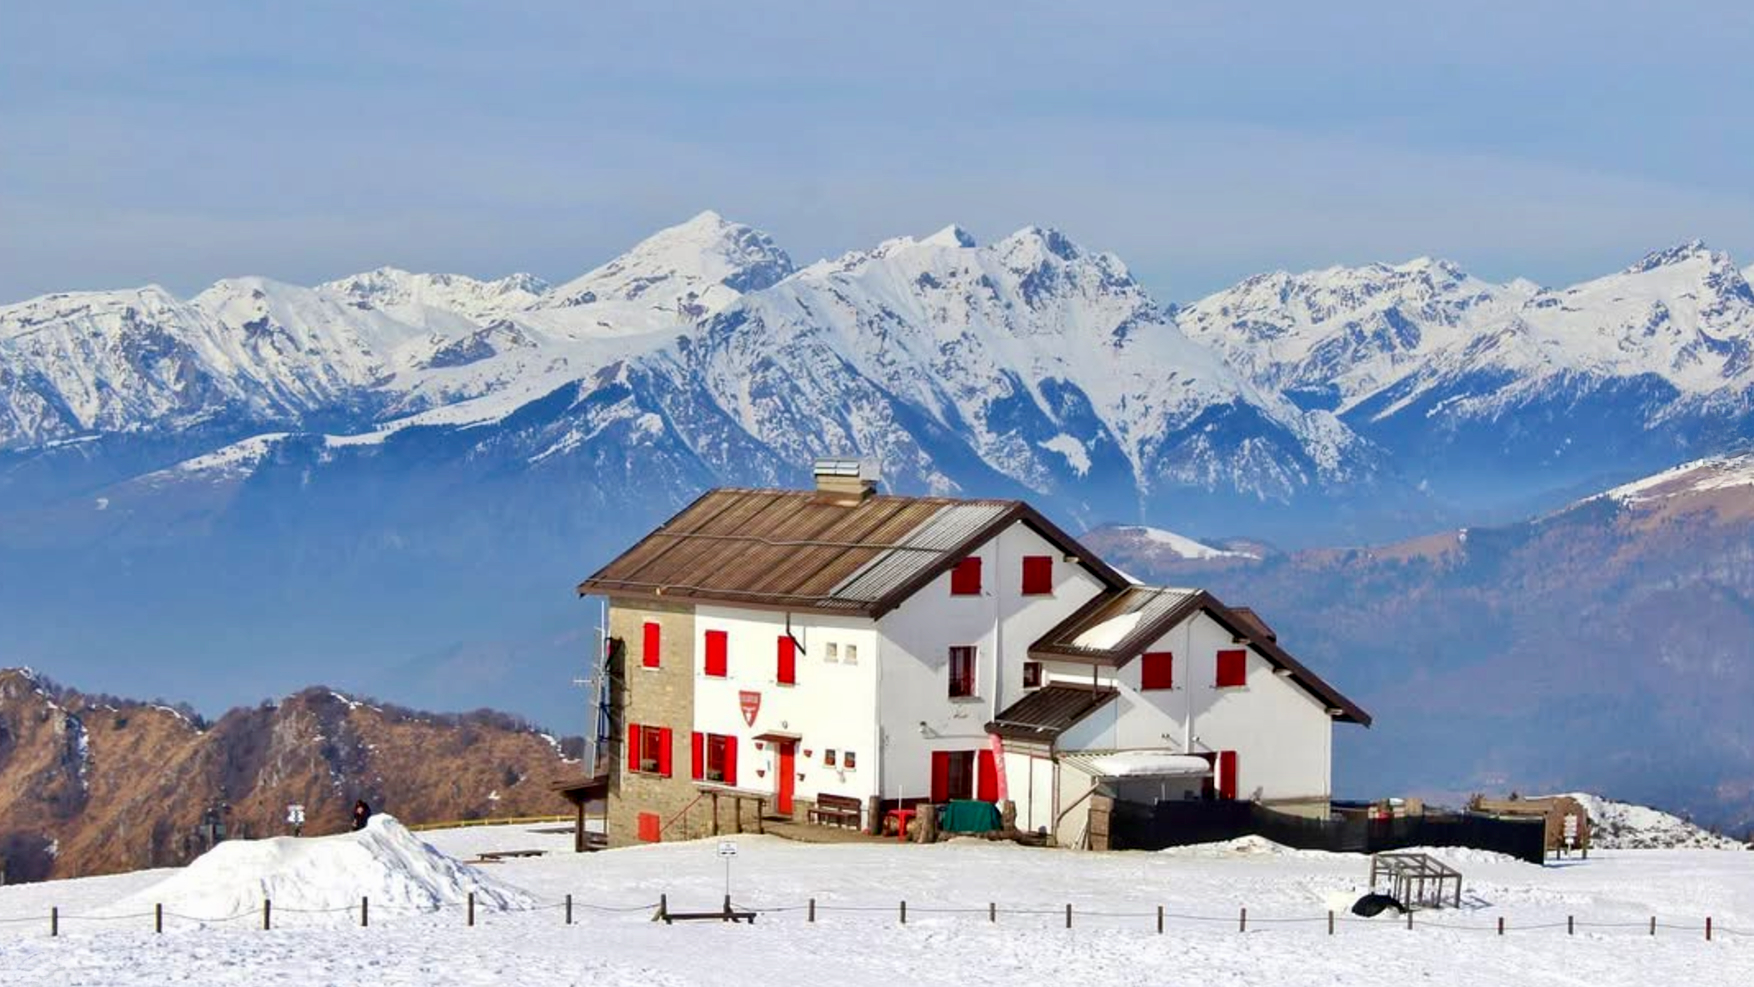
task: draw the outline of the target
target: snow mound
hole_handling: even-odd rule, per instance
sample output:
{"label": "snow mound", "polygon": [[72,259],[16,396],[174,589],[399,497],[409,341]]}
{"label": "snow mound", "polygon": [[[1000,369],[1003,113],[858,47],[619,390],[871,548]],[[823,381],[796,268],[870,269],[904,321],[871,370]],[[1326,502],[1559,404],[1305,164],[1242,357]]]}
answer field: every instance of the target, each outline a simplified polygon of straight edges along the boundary
{"label": "snow mound", "polygon": [[[315,838],[282,837],[222,842],[172,877],[119,902],[114,909],[118,914],[144,911],[162,903],[167,912],[192,918],[218,920],[242,914],[259,914],[266,898],[277,912],[299,913],[355,908],[365,896],[374,911],[428,911],[464,903],[470,891],[475,893],[477,908],[491,911],[524,910],[536,904],[529,894],[492,879],[421,841],[390,815],[377,814],[362,831]],[[329,916],[341,922],[357,921],[357,916],[338,911]]]}
{"label": "snow mound", "polygon": [[1569,797],[1581,803],[1590,816],[1592,846],[1601,849],[1715,849],[1738,850],[1746,848],[1738,841],[1709,831],[1678,816],[1645,806],[1618,801],[1587,793],[1570,793]]}
{"label": "snow mound", "polygon": [[1222,841],[1171,847],[1159,851],[1162,855],[1199,858],[1262,857],[1290,857],[1327,856],[1324,851],[1313,851],[1299,850],[1256,835],[1249,835]]}

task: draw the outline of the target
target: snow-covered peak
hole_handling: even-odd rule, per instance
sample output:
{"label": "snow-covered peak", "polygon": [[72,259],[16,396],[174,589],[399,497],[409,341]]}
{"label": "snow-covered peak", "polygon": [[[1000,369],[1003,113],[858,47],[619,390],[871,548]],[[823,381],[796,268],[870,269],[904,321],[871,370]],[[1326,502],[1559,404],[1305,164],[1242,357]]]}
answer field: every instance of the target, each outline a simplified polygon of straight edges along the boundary
{"label": "snow-covered peak", "polygon": [[723,309],[743,293],[763,289],[791,274],[794,269],[791,259],[767,234],[706,211],[681,224],[659,231],[616,259],[549,291],[536,306],[546,309],[611,304],[642,312],[650,319],[658,312],[676,322],[691,323]]}
{"label": "snow-covered peak", "polygon": [[550,288],[545,281],[531,274],[519,273],[491,281],[485,281],[458,274],[420,274],[392,267],[382,267],[373,271],[357,274],[320,285],[317,290],[343,298],[353,303],[388,309],[401,316],[411,316],[421,321],[419,309],[433,309],[461,314],[477,319],[486,319],[528,307]]}
{"label": "snow-covered peak", "polygon": [[923,239],[921,243],[937,247],[970,248],[977,248],[977,243],[973,235],[959,225],[952,224]]}
{"label": "snow-covered peak", "polygon": [[1707,248],[1702,239],[1693,240],[1651,253],[1624,270],[1624,274],[1636,274],[1648,272],[1658,268],[1703,260],[1708,262],[1723,255],[1715,253]]}

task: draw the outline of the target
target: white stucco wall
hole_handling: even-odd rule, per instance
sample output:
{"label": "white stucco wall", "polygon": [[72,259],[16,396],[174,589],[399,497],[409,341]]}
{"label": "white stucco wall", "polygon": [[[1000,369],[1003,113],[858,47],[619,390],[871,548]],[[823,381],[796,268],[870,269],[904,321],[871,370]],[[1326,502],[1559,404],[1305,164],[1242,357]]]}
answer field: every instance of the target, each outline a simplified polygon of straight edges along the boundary
{"label": "white stucco wall", "polygon": [[[738,789],[777,792],[777,752],[771,743],[756,751],[752,737],[770,730],[798,734],[796,771],[805,777],[795,782],[794,797],[812,801],[821,791],[861,799],[877,793],[879,769],[876,699],[878,640],[874,621],[796,613],[791,616],[791,632],[802,647],[796,657],[796,685],[780,685],[777,680],[777,641],[787,630],[786,614],[700,605],[695,619],[695,731],[738,737]],[[719,678],[705,675],[706,633],[717,630],[727,632],[727,677]],[[744,689],[761,693],[761,705],[753,726],[745,724],[739,696]],[[844,769],[844,751],[857,753],[856,768]],[[840,660],[826,661],[826,644],[836,643]],[[836,750],[837,767],[829,768],[823,763],[827,749]],[[857,663],[848,663],[844,656],[849,643],[857,648]]]}
{"label": "white stucco wall", "polygon": [[[977,596],[951,596],[949,574],[945,573],[877,622],[882,658],[878,688],[884,733],[882,795],[887,798],[925,797],[930,794],[930,756],[933,751],[981,749],[988,745],[985,723],[1022,696],[1021,675],[1029,646],[1098,592],[1103,585],[1079,563],[1065,561],[1062,551],[1020,522],[1008,528],[973,553],[982,559],[982,593]],[[948,649],[957,644],[977,647],[976,696],[969,699],[948,698]],[[1046,555],[1054,560],[1052,594],[1022,596],[1022,559],[1028,555]]]}
{"label": "white stucco wall", "polygon": [[[1276,674],[1273,666],[1253,649],[1233,641],[1231,634],[1203,612],[1175,627],[1146,650],[1174,653],[1174,689],[1140,691],[1143,662],[1136,658],[1118,671],[1102,669],[1102,681],[1120,689],[1114,700],[1061,735],[1056,747],[1061,751],[1134,749],[1167,749],[1187,753],[1237,751],[1237,798],[1273,800],[1327,799],[1331,790],[1331,742],[1333,723],[1323,703],[1289,679]],[[1241,648],[1248,649],[1246,685],[1223,688],[1215,686],[1217,652]],[[1044,668],[1047,679],[1089,682],[1089,666],[1059,663]]]}

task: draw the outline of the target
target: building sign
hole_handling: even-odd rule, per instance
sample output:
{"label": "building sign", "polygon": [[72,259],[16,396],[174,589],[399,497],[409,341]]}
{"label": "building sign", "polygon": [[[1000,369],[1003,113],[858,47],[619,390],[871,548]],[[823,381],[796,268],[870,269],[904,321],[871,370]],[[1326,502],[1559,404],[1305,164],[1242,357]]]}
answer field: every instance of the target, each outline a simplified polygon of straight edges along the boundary
{"label": "building sign", "polygon": [[752,727],[757,717],[761,703],[761,692],[744,690],[739,692],[740,709],[747,725]]}

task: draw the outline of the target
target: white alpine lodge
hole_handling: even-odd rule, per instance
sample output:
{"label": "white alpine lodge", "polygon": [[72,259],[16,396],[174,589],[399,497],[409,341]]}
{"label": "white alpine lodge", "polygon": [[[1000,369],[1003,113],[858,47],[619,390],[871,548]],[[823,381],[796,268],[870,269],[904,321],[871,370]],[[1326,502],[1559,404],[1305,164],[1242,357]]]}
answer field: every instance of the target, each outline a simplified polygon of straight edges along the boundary
{"label": "white alpine lodge", "polygon": [[1002,807],[1006,828],[1069,846],[1106,846],[1091,794],[1134,802],[1243,799],[1322,819],[1329,813],[1333,723],[1369,724],[1370,716],[1286,652],[1262,619],[1200,590],[1142,586],[1112,568],[1023,501],[884,496],[856,461],[819,460],[814,490],[719,489],[708,492],[582,583],[578,593],[608,597],[614,761],[606,777],[610,844],[690,838],[743,829],[777,818],[881,832],[885,820],[920,805],[979,800]]}

